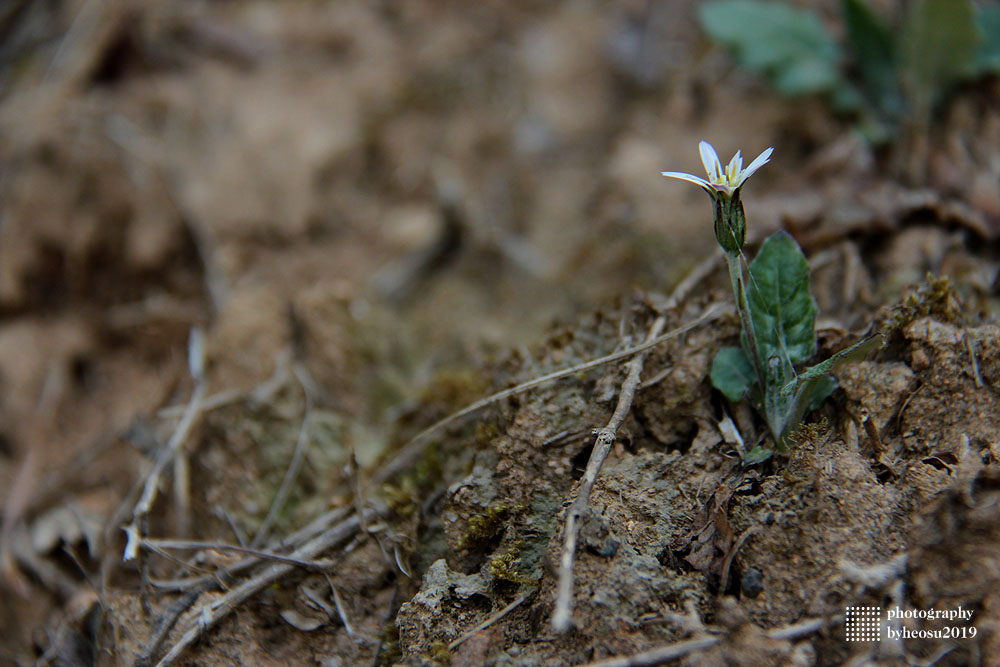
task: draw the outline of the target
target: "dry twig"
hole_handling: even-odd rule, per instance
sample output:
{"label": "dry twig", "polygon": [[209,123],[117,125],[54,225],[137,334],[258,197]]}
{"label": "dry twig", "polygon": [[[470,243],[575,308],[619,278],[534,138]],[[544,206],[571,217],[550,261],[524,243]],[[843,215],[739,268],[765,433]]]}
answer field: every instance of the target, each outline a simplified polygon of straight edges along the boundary
{"label": "dry twig", "polygon": [[[293,351],[290,346],[281,350],[276,357],[274,369],[272,375],[248,391],[236,389],[227,389],[205,397],[202,403],[202,412],[208,412],[231,405],[237,401],[248,400],[255,404],[263,404],[268,402],[289,382],[292,372],[292,361]],[[172,405],[159,409],[156,414],[158,418],[181,418],[187,406],[181,405]]]}
{"label": "dry twig", "polygon": [[[685,640],[628,656],[617,657],[590,663],[586,667],[649,667],[662,664],[670,660],[680,658],[692,653],[705,650],[723,641],[723,636],[706,636]],[[798,623],[770,630],[765,634],[769,639],[782,640],[792,640],[815,633],[827,624],[825,619],[808,619]]]}
{"label": "dry twig", "polygon": [[285,563],[311,571],[325,571],[331,568],[331,563],[307,560],[301,560],[294,557],[263,550],[259,550],[220,542],[158,539],[141,538],[141,546],[160,554],[169,549],[178,550],[211,550],[236,553],[253,556],[260,561],[268,560]]}
{"label": "dry twig", "polygon": [[192,331],[189,343],[189,368],[195,383],[194,391],[181,420],[174,432],[166,448],[161,454],[145,481],[142,494],[134,510],[132,523],[125,528],[128,539],[123,559],[128,562],[139,555],[139,543],[137,538],[145,534],[144,525],[147,517],[155,501],[161,476],[187,438],[200,414],[205,393],[204,370],[204,339],[202,331],[196,328]]}
{"label": "dry twig", "polygon": [[[152,581],[153,585],[162,590],[185,591],[207,585],[213,586],[220,580],[228,580],[262,562],[261,557],[251,556],[210,575],[165,581]],[[341,507],[325,513],[306,526],[287,538],[272,540],[268,545],[268,551],[273,553],[280,549],[291,547],[297,548],[325,531],[334,523],[342,520],[348,515],[351,508]]]}
{"label": "dry twig", "polygon": [[181,615],[185,612],[195,603],[202,592],[209,589],[209,585],[193,588],[183,595],[173,603],[153,622],[151,635],[146,641],[146,646],[143,652],[135,661],[135,667],[146,667],[151,664],[154,658],[158,653],[163,643]]}
{"label": "dry twig", "polygon": [[[597,439],[576,496],[567,515],[563,549],[561,553],[556,603],[552,619],[552,628],[558,632],[566,632],[572,625],[572,610],[573,566],[580,525],[588,509],[590,494],[602,466],[615,440],[617,431],[630,411],[635,392],[641,383],[641,372],[647,351],[660,342],[692,328],[715,317],[719,311],[716,306],[712,306],[700,317],[688,325],[661,335],[666,319],[662,314],[654,321],[643,344],[630,350],[635,356],[629,363],[629,372],[622,385],[617,406],[607,425],[595,433]],[[677,308],[691,290],[715,269],[722,253],[717,252],[698,264],[675,289],[663,307],[663,311]]]}
{"label": "dry twig", "polygon": [[648,667],[662,664],[668,661],[682,657],[694,652],[705,650],[721,642],[723,637],[715,636],[707,636],[682,641],[633,655],[613,658],[589,663],[588,667]]}
{"label": "dry twig", "polygon": [[[197,611],[181,637],[158,663],[158,667],[166,667],[175,663],[186,650],[204,633],[211,629],[243,602],[288,574],[296,566],[288,563],[275,563],[207,605]],[[353,516],[327,530],[294,551],[289,557],[301,561],[308,561],[352,536],[360,529],[359,516]],[[370,521],[379,515],[375,510],[369,510],[365,519]]]}
{"label": "dry twig", "polygon": [[[617,430],[625,420],[630,410],[636,389],[640,382],[641,371],[646,355],[645,350],[636,355],[629,363],[629,372],[622,386],[618,403],[607,425],[596,432],[596,441],[576,496],[567,514],[564,543],[561,555],[557,591],[556,605],[552,620],[553,630],[563,633],[572,627],[572,608],[573,566],[580,525],[588,509],[590,495],[602,465],[615,441]],[[655,320],[646,337],[646,343],[657,340],[666,322],[666,317],[662,315]]]}

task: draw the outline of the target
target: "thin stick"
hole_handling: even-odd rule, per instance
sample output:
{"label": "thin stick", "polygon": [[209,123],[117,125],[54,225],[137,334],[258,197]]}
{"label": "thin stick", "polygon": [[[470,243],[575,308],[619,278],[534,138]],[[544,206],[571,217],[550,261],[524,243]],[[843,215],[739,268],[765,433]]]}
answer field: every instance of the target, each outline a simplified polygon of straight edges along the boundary
{"label": "thin stick", "polygon": [[218,542],[159,539],[141,539],[141,546],[147,548],[156,553],[163,553],[163,549],[186,550],[201,550],[206,549],[244,554],[253,556],[260,560],[270,560],[285,563],[312,571],[327,571],[332,564],[314,561],[302,560],[293,557],[266,551]]}
{"label": "thin stick", "polygon": [[189,366],[195,382],[195,387],[184,414],[165,450],[161,454],[145,482],[142,495],[134,510],[132,523],[126,528],[128,539],[123,558],[126,562],[135,558],[139,552],[138,543],[134,538],[140,536],[140,529],[149,513],[157,495],[160,477],[188,436],[200,414],[206,389],[204,379],[204,338],[200,329],[192,329],[189,345]]}
{"label": "thin stick", "polygon": [[649,667],[662,664],[667,661],[683,657],[691,653],[707,649],[719,643],[723,637],[713,636],[708,636],[682,641],[633,655],[608,659],[590,663],[585,667]]}
{"label": "thin stick", "polygon": [[[716,636],[706,636],[678,642],[633,655],[613,658],[589,663],[585,667],[650,667],[700,651],[705,650],[721,642],[724,637]],[[791,640],[812,634],[823,628],[826,623],[826,619],[808,619],[798,623],[770,630],[765,634],[769,639],[780,640]]]}
{"label": "thin stick", "polygon": [[[245,392],[234,389],[228,389],[209,396],[204,399],[202,406],[204,412],[208,412],[224,406],[229,405],[247,396]],[[186,405],[172,405],[160,409],[156,412],[156,416],[163,419],[182,417],[187,408]]]}
{"label": "thin stick", "polygon": [[[629,372],[622,386],[617,405],[611,418],[606,426],[596,432],[596,441],[575,499],[567,515],[564,543],[561,556],[555,609],[552,619],[552,628],[562,634],[572,627],[573,567],[580,525],[588,509],[590,495],[604,461],[615,441],[617,431],[626,418],[631,408],[635,392],[641,380],[640,376],[646,355],[645,350],[636,355],[629,363]],[[662,314],[654,322],[647,335],[647,343],[657,339],[666,322],[666,317]]]}
{"label": "thin stick", "polygon": [[[203,608],[188,625],[190,626],[158,664],[158,667],[167,667],[175,663],[188,648],[204,633],[211,629],[243,602],[288,574],[295,566],[285,563],[276,563],[261,572]],[[357,515],[352,517],[331,528],[292,553],[290,557],[304,561],[314,559],[317,555],[349,538],[359,530],[360,524]],[[367,519],[375,518],[376,514],[373,509]]]}
{"label": "thin stick", "polygon": [[305,398],[305,404],[303,417],[296,445],[286,473],[266,517],[251,543],[251,547],[259,547],[266,540],[273,525],[284,506],[293,485],[299,474],[307,452],[311,436],[313,416],[313,397],[310,383],[305,376],[305,370],[296,364],[294,374],[302,387]]}
{"label": "thin stick", "polygon": [[[290,348],[283,348],[276,357],[274,370],[271,376],[250,390],[227,389],[206,397],[203,402],[203,412],[209,412],[219,408],[227,406],[241,400],[249,400],[258,404],[265,403],[272,397],[289,381],[290,373],[290,365],[292,353]],[[185,409],[184,405],[173,405],[157,410],[157,416],[164,419],[181,417]]]}
{"label": "thin stick", "polygon": [[179,618],[185,612],[194,604],[201,593],[207,590],[207,586],[201,586],[187,592],[165,610],[153,623],[151,636],[147,640],[147,645],[143,652],[135,662],[135,667],[148,667]]}
{"label": "thin stick", "polygon": [[[387,612],[383,619],[382,625],[383,627],[392,622],[400,605],[400,595],[402,588],[399,583],[399,579],[394,577],[394,581],[393,594],[389,603]],[[385,650],[386,645],[385,636],[388,633],[379,633],[378,637],[378,641],[372,662],[372,667],[379,667],[383,664],[386,651]]]}
{"label": "thin stick", "polygon": [[533,591],[529,591],[522,594],[517,598],[495,614],[490,617],[468,632],[449,644],[448,649],[452,652],[459,646],[477,633],[481,632],[500,620],[523,603],[532,595]]}
{"label": "thin stick", "polygon": [[625,349],[579,365],[544,375],[479,400],[431,425],[416,435],[382,468],[374,474],[372,479],[375,484],[381,484],[412,465],[426,446],[428,437],[457,420],[492,404],[550,382],[627,358],[646,351],[669,339],[673,338],[717,317],[723,309],[714,304],[701,316],[688,324],[648,340],[640,345]]}
{"label": "thin stick", "polygon": [[768,638],[778,640],[790,640],[811,634],[823,628],[826,623],[826,619],[807,619],[797,623],[779,628],[772,629],[766,633]]}
{"label": "thin stick", "polygon": [[[239,561],[211,575],[164,581],[152,581],[153,585],[160,589],[182,591],[207,584],[214,584],[220,579],[225,580],[246,570],[260,563],[260,558],[254,556]],[[268,547],[271,552],[289,545],[296,548],[320,534],[335,522],[344,519],[348,514],[351,508],[341,507],[330,511],[319,517],[306,526],[287,538],[280,540],[273,540],[269,543]]]}
{"label": "thin stick", "polygon": [[232,516],[221,506],[217,508],[217,515],[224,520],[234,535],[237,541],[240,546],[247,546],[247,539],[243,532],[235,522]]}
{"label": "thin stick", "polygon": [[[206,573],[211,577],[211,572],[206,568],[187,562],[155,544],[140,538],[141,545],[145,550],[150,551],[173,563],[180,568],[184,569],[197,573]],[[143,567],[148,569],[148,559],[142,559]],[[152,610],[151,604],[146,610],[150,614]],[[144,579],[148,580],[148,572],[143,575]]]}
{"label": "thin stick", "polygon": [[175,508],[177,519],[177,534],[183,536],[190,536],[190,469],[188,457],[184,451],[179,448],[173,460],[173,485]]}

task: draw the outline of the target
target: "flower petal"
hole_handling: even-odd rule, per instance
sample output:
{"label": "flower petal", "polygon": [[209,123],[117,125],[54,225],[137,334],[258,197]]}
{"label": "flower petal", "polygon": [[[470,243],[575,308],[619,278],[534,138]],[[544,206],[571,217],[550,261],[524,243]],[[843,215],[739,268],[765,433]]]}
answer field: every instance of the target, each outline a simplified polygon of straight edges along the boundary
{"label": "flower petal", "polygon": [[764,151],[751,162],[743,172],[740,181],[744,181],[762,166],[768,162],[773,151],[773,147],[770,147]]}
{"label": "flower petal", "polygon": [[726,175],[729,181],[734,180],[734,177],[740,173],[742,169],[742,162],[741,151],[737,150],[736,154],[734,155],[726,169]]}
{"label": "flower petal", "polygon": [[706,172],[710,179],[719,177],[721,171],[721,164],[716,151],[712,145],[706,141],[702,141],[698,144],[701,156]]}
{"label": "flower petal", "polygon": [[660,172],[663,176],[682,180],[697,184],[713,193],[715,189],[713,186],[708,180],[692,174],[680,172]]}

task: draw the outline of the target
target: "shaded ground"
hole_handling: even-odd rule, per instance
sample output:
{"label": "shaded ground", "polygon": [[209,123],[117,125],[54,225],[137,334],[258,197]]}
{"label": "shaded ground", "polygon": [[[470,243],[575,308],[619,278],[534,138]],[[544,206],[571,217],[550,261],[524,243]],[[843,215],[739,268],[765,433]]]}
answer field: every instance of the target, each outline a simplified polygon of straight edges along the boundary
{"label": "shaded ground", "polygon": [[[178,656],[186,664],[579,664],[693,638],[719,638],[686,657],[697,664],[911,663],[940,656],[943,664],[989,664],[1000,656],[1000,578],[997,267],[1000,226],[1000,92],[994,80],[962,92],[933,129],[927,183],[901,183],[844,122],[813,101],[786,102],[738,72],[703,39],[686,2],[608,10],[577,3],[480,3],[473,9],[435,3],[197,2],[161,7],[85,2],[15,3],[1,15],[3,215],[0,231],[0,487],[3,491],[2,663],[126,664],[161,658],[187,635],[199,639]],[[713,251],[704,194],[660,178],[661,169],[699,171],[696,144],[704,136],[725,155],[776,146],[775,158],[744,192],[754,241],[783,226],[799,239],[814,267],[822,353],[841,349],[874,324],[891,336],[885,351],[838,374],[842,388],[814,415],[791,456],[744,471],[719,426],[726,408],[750,445],[763,433],[749,409],[725,405],[706,379],[712,356],[739,333],[732,312],[656,348],[645,362],[645,381],[595,489],[575,569],[575,631],[557,636],[549,627],[566,504],[593,446],[592,430],[608,422],[625,370],[615,363],[519,394],[437,432],[399,475],[383,474],[398,449],[421,429],[482,396],[636,343],[659,313],[671,329],[692,321],[714,303],[728,304],[721,264],[674,304],[662,296]],[[261,546],[311,564],[255,563],[231,573],[242,554],[205,549],[153,553],[123,565],[124,533],[153,463],[178,432],[184,407],[200,390],[205,397],[143,527],[150,536]],[[846,643],[842,617],[847,605],[974,609],[973,640]],[[187,341],[193,326],[206,331],[202,383],[188,371]],[[267,569],[286,567],[232,608],[212,606]],[[310,535],[295,531],[325,517]]]}

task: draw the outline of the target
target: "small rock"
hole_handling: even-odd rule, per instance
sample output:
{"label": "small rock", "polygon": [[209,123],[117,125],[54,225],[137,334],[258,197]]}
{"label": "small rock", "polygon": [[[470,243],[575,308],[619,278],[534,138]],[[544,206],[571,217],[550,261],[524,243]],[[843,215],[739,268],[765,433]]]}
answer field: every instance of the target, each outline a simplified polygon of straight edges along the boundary
{"label": "small rock", "polygon": [[754,567],[750,567],[744,572],[741,584],[741,591],[744,596],[751,598],[757,597],[764,590],[763,575],[761,571]]}

